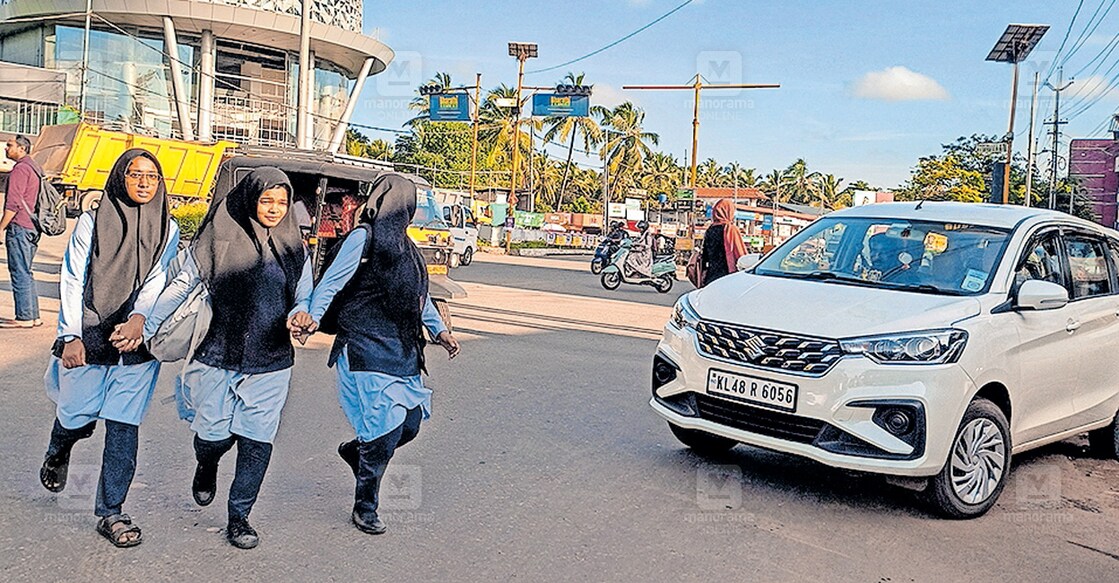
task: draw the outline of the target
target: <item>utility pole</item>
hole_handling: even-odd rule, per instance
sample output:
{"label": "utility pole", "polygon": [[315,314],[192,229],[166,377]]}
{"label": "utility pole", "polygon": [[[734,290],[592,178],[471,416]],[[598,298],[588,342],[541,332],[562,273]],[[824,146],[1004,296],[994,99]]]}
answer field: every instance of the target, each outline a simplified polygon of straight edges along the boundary
{"label": "utility pole", "polygon": [[478,153],[479,117],[481,104],[480,100],[481,78],[481,73],[476,73],[475,95],[474,104],[472,149],[470,173],[470,195],[472,203],[475,198],[477,158]]}
{"label": "utility pole", "polygon": [[[1046,82],[1046,87],[1055,92],[1054,114],[1051,121],[1044,124],[1051,125],[1052,145],[1050,152],[1049,209],[1056,209],[1056,184],[1059,155],[1060,133],[1060,126],[1069,123],[1060,119],[1060,97],[1062,92],[1072,86],[1075,81],[1063,82],[1063,66],[1058,71],[1058,83],[1056,87]],[[1072,205],[1072,197],[1070,193],[1070,214]]]}
{"label": "utility pole", "polygon": [[1028,139],[1027,169],[1025,199],[1024,205],[1029,208],[1032,204],[1032,184],[1035,150],[1036,150],[1035,143],[1034,132],[1039,84],[1039,72],[1035,71],[1034,85],[1031,103]]}
{"label": "utility pole", "polygon": [[[513,130],[511,180],[509,197],[507,201],[508,205],[508,216],[515,218],[517,177],[517,168],[519,160],[519,130],[521,107],[522,107],[521,98],[524,74],[524,64],[527,59],[538,57],[538,48],[536,43],[527,43],[509,42],[508,47],[509,55],[515,57],[518,61],[518,80],[515,101],[514,120],[512,126]],[[510,252],[512,231],[506,228],[506,252]]]}
{"label": "utility pole", "polygon": [[92,0],[87,0],[86,4],[85,21],[83,36],[83,56],[81,72],[80,89],[80,117],[83,121],[86,115],[87,95],[87,88],[89,73],[89,50],[91,26],[92,4]]}
{"label": "utility pole", "polygon": [[693,91],[693,123],[691,158],[690,187],[695,188],[697,183],[699,118],[701,90],[706,89],[750,89],[779,88],[780,84],[719,84],[705,83],[701,75],[697,74],[692,79],[691,83],[684,85],[647,85],[623,86],[623,90],[688,90]]}

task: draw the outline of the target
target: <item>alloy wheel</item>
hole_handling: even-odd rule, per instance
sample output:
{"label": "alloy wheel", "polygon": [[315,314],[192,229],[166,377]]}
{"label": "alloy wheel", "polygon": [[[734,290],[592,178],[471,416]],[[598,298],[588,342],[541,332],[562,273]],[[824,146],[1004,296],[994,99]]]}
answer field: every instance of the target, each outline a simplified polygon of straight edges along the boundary
{"label": "alloy wheel", "polygon": [[979,504],[985,501],[995,492],[1005,473],[1007,456],[1005,440],[998,426],[992,420],[985,418],[977,418],[968,423],[958,434],[952,451],[951,462],[951,478],[953,490],[960,499],[969,504]]}

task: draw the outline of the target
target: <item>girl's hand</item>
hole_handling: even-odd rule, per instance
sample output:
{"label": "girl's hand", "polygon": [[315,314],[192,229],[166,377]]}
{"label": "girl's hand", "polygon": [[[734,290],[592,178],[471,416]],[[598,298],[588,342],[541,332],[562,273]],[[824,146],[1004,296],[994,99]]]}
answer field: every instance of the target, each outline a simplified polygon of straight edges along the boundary
{"label": "girl's hand", "polygon": [[63,346],[61,361],[65,369],[71,369],[87,365],[84,345],[81,339],[79,338],[65,343]]}
{"label": "girl's hand", "polygon": [[460,344],[450,332],[445,331],[440,333],[436,339],[436,343],[443,347],[449,353],[449,359],[454,359],[460,354],[461,350]]}

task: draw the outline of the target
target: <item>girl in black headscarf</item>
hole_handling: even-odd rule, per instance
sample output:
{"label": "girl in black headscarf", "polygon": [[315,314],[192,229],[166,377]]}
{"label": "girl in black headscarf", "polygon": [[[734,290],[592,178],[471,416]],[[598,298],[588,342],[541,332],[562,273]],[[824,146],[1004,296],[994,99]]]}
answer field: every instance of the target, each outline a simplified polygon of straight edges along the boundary
{"label": "girl in black headscarf", "polygon": [[350,466],[356,478],[355,499],[351,520],[359,530],[372,534],[382,534],[386,528],[377,515],[379,484],[394,451],[417,436],[421,420],[430,416],[431,391],[424,387],[420,374],[424,369],[424,327],[454,359],[460,347],[448,330],[428,296],[426,267],[418,249],[407,236],[407,229],[416,211],[416,186],[405,177],[389,173],[374,181],[358,226],[342,241],[340,250],[313,292],[309,313],[297,313],[292,320],[292,333],[301,339],[318,329],[329,307],[332,315],[329,319],[337,334],[328,364],[337,370],[340,403],[356,434],[356,439],[339,445],[339,454]]}
{"label": "girl in black headscarf", "polygon": [[177,251],[179,233],[177,225],[171,221],[161,168],[153,153],[133,148],[119,157],[111,170],[99,208],[81,215],[69,242],[61,270],[59,327],[45,379],[48,396],[57,404],[56,417],[40,478],[45,488],[58,493],[66,486],[70,452],[76,442],[91,435],[99,418],[105,421],[106,436],[95,508],[98,531],[118,547],[133,547],[141,542],[141,529],[121,510],[135,471],[139,427],[154,391],[159,365],[145,349],[124,341],[125,336],[140,335],[143,318],[165,285],[167,268]]}
{"label": "girl in black headscarf", "polygon": [[205,507],[215,498],[218,462],[221,456],[237,444],[236,474],[229,492],[227,540],[239,548],[255,548],[260,538],[247,521],[268,465],[290,383],[294,355],[287,327],[289,312],[306,310],[312,287],[310,262],[290,208],[293,191],[287,176],[277,168],[265,167],[252,170],[227,196],[214,201],[190,248],[184,251],[182,271],[158,299],[143,327],[148,339],[200,284],[208,294],[213,313],[210,325],[184,373],[182,393],[189,396],[194,409],[186,416],[191,417],[197,465],[192,487],[194,501]]}

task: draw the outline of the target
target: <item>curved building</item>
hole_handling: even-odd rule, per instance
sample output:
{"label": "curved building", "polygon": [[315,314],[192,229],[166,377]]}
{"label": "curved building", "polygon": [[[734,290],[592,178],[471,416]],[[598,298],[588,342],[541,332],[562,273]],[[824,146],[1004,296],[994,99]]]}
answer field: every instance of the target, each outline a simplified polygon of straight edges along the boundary
{"label": "curved building", "polygon": [[[383,71],[394,56],[389,47],[362,32],[362,0],[308,0],[306,8],[302,0],[92,0],[87,36],[87,0],[0,0],[0,61],[64,72],[66,76],[65,104],[91,120],[164,137],[207,140],[228,139],[239,143],[281,147],[324,148],[338,144],[352,109],[348,107],[368,76]],[[301,76],[301,62],[314,63],[304,68],[313,73]]]}

